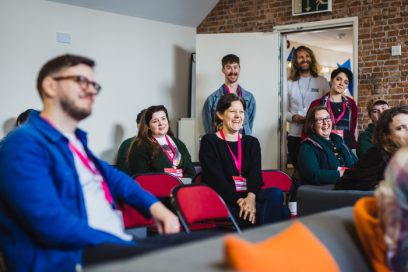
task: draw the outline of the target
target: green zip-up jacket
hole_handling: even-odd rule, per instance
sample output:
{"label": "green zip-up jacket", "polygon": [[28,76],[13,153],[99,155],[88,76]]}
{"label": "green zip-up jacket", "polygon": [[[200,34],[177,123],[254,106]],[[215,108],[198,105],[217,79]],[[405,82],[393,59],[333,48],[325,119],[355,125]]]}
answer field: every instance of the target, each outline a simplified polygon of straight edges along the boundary
{"label": "green zip-up jacket", "polygon": [[362,157],[367,150],[373,147],[372,141],[372,137],[375,126],[374,123],[370,123],[367,129],[359,135],[357,145],[356,151],[358,159],[362,158]]}
{"label": "green zip-up jacket", "polygon": [[[133,146],[130,151],[129,160],[129,169],[132,176],[136,174],[151,173],[164,173],[164,168],[172,168],[171,162],[167,156],[160,147],[159,152],[157,157],[152,158],[152,154],[147,150],[148,148],[147,144],[143,146],[143,151],[137,148],[138,140]],[[192,178],[196,174],[194,166],[191,160],[191,157],[184,143],[180,140],[174,137],[168,136],[173,140],[181,154],[181,160],[179,165],[176,169],[183,169],[183,178]]]}

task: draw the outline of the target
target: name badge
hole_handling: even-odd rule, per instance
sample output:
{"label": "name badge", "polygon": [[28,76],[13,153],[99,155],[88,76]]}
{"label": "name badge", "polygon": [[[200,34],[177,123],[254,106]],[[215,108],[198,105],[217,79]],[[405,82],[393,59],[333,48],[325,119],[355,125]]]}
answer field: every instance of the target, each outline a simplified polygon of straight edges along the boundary
{"label": "name badge", "polygon": [[299,110],[298,113],[298,115],[300,115],[304,117],[306,117],[307,113],[307,109],[302,109],[304,110]]}
{"label": "name badge", "polygon": [[243,177],[235,176],[233,176],[234,181],[235,183],[236,191],[239,192],[246,192],[247,190],[247,179]]}
{"label": "name badge", "polygon": [[339,136],[343,139],[344,139],[344,130],[333,130],[331,131]]}
{"label": "name badge", "polygon": [[345,167],[338,167],[337,170],[340,171],[345,171],[345,170],[350,168]]}
{"label": "name badge", "polygon": [[183,176],[183,170],[181,169],[165,168],[164,167],[164,172],[167,173],[168,173],[176,177],[181,179]]}

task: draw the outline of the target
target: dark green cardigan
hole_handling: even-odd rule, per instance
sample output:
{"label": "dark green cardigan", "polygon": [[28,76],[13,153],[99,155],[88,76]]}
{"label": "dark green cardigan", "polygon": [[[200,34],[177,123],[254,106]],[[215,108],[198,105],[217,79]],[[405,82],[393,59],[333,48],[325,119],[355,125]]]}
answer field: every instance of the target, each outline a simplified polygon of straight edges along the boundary
{"label": "dark green cardigan", "polygon": [[367,129],[359,135],[356,150],[357,156],[360,160],[366,152],[371,148],[373,147],[372,141],[372,137],[375,126],[373,123],[370,123]]}
{"label": "dark green cardigan", "polygon": [[[152,154],[148,150],[147,144],[142,146],[143,151],[138,148],[138,140],[133,146],[130,151],[129,158],[129,168],[132,175],[138,174],[149,173],[164,173],[164,168],[172,168],[172,166],[169,159],[160,147],[158,157],[152,158]],[[191,157],[184,143],[178,139],[174,137],[168,136],[173,140],[181,154],[181,160],[179,165],[177,168],[183,170],[183,178],[192,178],[196,174],[194,166],[191,160]]]}

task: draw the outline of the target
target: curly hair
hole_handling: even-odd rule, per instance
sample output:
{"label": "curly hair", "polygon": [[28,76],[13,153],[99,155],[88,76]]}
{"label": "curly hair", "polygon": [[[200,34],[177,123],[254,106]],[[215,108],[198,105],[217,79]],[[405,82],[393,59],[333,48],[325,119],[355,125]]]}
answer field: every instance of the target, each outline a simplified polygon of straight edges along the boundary
{"label": "curly hair", "polygon": [[396,143],[389,137],[386,137],[391,135],[391,128],[390,126],[393,121],[394,117],[400,114],[408,114],[408,105],[400,105],[393,108],[386,110],[380,115],[379,119],[376,124],[374,129],[372,141],[373,145],[389,152],[394,155],[399,148],[401,147],[400,144]]}
{"label": "curly hair", "polygon": [[288,79],[294,81],[298,81],[300,78],[300,73],[297,61],[298,52],[303,51],[309,55],[311,59],[310,69],[310,73],[313,77],[317,77],[319,73],[320,67],[317,61],[313,51],[309,48],[305,46],[299,46],[293,53],[291,63],[291,67],[289,72]]}

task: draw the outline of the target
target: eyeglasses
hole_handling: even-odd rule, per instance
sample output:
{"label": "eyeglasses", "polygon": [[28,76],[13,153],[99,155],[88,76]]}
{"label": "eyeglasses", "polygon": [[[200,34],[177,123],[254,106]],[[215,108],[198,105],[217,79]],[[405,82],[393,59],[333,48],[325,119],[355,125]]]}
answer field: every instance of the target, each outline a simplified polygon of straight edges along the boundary
{"label": "eyeglasses", "polygon": [[84,90],[88,89],[89,85],[91,85],[93,86],[95,90],[94,94],[96,95],[100,93],[101,87],[100,85],[94,82],[88,80],[86,77],[82,76],[62,76],[60,77],[52,78],[57,81],[62,80],[72,80],[78,83],[83,90]]}
{"label": "eyeglasses", "polygon": [[332,119],[331,117],[327,117],[325,118],[321,118],[315,119],[315,122],[318,124],[322,124],[324,120],[328,123],[329,123],[333,120]]}

